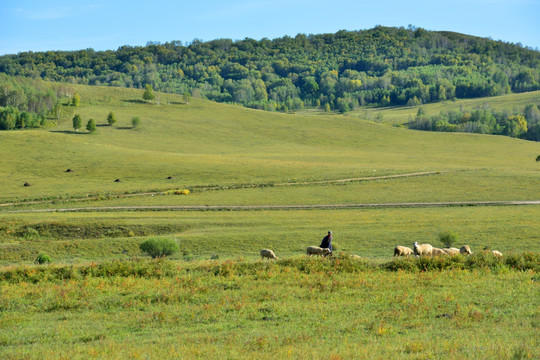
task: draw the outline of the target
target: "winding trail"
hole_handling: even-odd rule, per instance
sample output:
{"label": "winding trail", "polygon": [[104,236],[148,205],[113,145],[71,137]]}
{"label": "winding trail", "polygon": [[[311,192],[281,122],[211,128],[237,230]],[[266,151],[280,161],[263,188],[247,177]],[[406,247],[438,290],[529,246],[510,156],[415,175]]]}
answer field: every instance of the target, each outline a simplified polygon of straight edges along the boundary
{"label": "winding trail", "polygon": [[4,211],[1,213],[42,213],[65,212],[100,212],[123,211],[243,211],[266,210],[298,210],[321,209],[351,209],[374,208],[418,208],[441,207],[457,207],[480,206],[509,206],[540,205],[540,200],[519,201],[471,201],[449,202],[424,202],[402,203],[382,203],[360,204],[318,204],[296,205],[175,205],[139,206],[119,206],[97,207],[68,208],[48,209],[33,209]]}

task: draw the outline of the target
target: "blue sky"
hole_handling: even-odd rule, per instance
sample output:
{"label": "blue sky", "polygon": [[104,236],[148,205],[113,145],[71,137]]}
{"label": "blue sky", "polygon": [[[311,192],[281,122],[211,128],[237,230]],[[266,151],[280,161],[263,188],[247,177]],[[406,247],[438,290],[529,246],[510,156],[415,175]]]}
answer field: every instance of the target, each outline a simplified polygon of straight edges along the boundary
{"label": "blue sky", "polygon": [[220,38],[243,39],[247,37],[255,39],[267,38],[272,39],[286,35],[331,33],[341,30],[359,30],[372,28],[377,25],[406,27],[410,24],[430,30],[448,30],[515,43],[540,49],[540,0],[456,0],[452,1],[426,0],[337,0],[331,1],[309,0],[202,0],[181,1],[97,0],[92,1],[18,0],[0,0],[0,54],[11,54],[25,51],[74,50],[92,48],[96,50],[114,50],[123,45],[139,46],[151,41],[167,42],[174,40],[189,42],[196,38],[206,41]]}

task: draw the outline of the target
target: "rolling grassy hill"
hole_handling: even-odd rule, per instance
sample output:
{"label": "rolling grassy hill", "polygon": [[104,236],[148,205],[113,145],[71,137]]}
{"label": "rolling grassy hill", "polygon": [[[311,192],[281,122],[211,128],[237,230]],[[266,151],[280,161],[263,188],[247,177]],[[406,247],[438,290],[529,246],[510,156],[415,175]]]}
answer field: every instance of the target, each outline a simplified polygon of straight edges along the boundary
{"label": "rolling grassy hill", "polygon": [[[524,200],[540,200],[539,166],[535,159],[540,151],[540,144],[506,137],[456,133],[430,133],[389,126],[347,116],[271,113],[194,99],[185,105],[179,95],[159,94],[160,105],[141,102],[142,90],[101,87],[73,86],[83,99],[81,105],[73,110],[86,121],[92,117],[99,124],[96,134],[71,129],[71,113],[52,129],[0,132],[2,165],[0,177],[3,187],[0,202],[16,204],[0,207],[0,214],[5,224],[0,231],[3,241],[3,262],[31,261],[42,250],[68,262],[139,255],[138,242],[150,235],[174,236],[183,243],[190,257],[207,258],[217,249],[232,241],[243,245],[228,249],[225,255],[255,257],[259,248],[272,246],[283,254],[295,255],[330,227],[340,233],[342,249],[375,258],[386,258],[395,244],[434,240],[440,230],[453,229],[474,247],[494,246],[506,252],[538,247],[538,207],[479,208],[466,212],[462,209],[340,210],[307,210],[265,211],[225,213],[175,212],[166,216],[150,211],[141,212],[142,216],[123,211],[103,217],[98,211],[81,214],[24,214],[31,209],[155,205],[285,205]],[[112,110],[119,121],[115,127],[106,126],[106,116]],[[387,178],[383,176],[418,172],[430,172],[422,176]],[[171,195],[171,190],[188,188],[193,192],[186,196]],[[139,115],[143,124],[132,130],[130,119]],[[82,236],[74,228],[102,229]],[[154,192],[145,196],[124,197],[120,195]],[[27,234],[27,228],[38,229],[38,237]],[[331,180],[359,178],[363,181],[335,182]]]}
{"label": "rolling grassy hill", "polygon": [[[407,130],[343,116],[306,116],[265,112],[194,99],[187,105],[183,104],[181,98],[173,95],[160,95],[161,106],[140,103],[141,91],[128,89],[74,86],[81,95],[83,104],[74,110],[81,115],[84,123],[92,117],[99,127],[95,134],[72,131],[70,117],[64,118],[58,126],[49,130],[0,132],[2,166],[0,178],[4,190],[0,196],[2,203],[14,200],[51,198],[157,190],[207,185],[264,184],[294,181],[316,181],[424,171],[454,172],[460,170],[482,170],[478,178],[493,177],[493,183],[479,181],[483,192],[488,191],[492,200],[505,198],[501,177],[512,183],[511,178],[519,180],[519,193],[510,197],[522,199],[538,189],[538,166],[534,160],[540,151],[539,143],[494,136],[447,133],[429,133]],[[116,127],[103,126],[109,111],[113,111],[119,120]],[[141,117],[142,125],[137,129],[131,129],[130,121],[133,116]],[[441,195],[447,191],[435,185]],[[531,185],[529,192],[521,187]],[[33,186],[22,187],[26,181]],[[74,173],[64,173],[70,167]]]}
{"label": "rolling grassy hill", "polygon": [[[540,250],[540,206],[464,206],[415,208],[319,209],[231,211],[106,211],[106,206],[171,205],[260,205],[519,200],[540,200],[539,144],[500,136],[414,131],[341,115],[277,114],[193,99],[186,105],[179,96],[160,94],[160,105],[140,103],[141,90],[75,86],[83,101],[75,111],[86,121],[93,117],[100,126],[94,135],[71,130],[71,114],[52,129],[0,132],[0,182],[2,186],[0,214],[0,354],[6,359],[167,358],[252,358],[255,352],[261,359],[290,358],[402,358],[494,358],[513,359],[538,357],[538,311],[533,301],[538,285],[537,254]],[[404,270],[395,271],[379,266],[390,262],[394,246],[426,241],[440,247],[438,233],[451,229],[460,237],[456,245],[469,244],[475,255],[457,260],[469,268],[456,268],[451,259],[409,259],[401,263]],[[144,260],[138,245],[150,236],[174,238],[181,250],[166,260]],[[307,245],[317,245],[328,229],[333,229],[337,257],[313,260],[303,255]],[[276,262],[256,261],[260,248],[272,248],[281,259]],[[31,212],[46,209],[76,208],[103,207],[79,212]],[[53,265],[31,265],[40,252],[53,258]],[[109,110],[119,119],[116,127],[104,126]],[[487,247],[504,252],[504,260],[481,250]],[[132,130],[130,119],[139,115],[142,126]],[[173,195],[169,190],[192,189],[190,195]],[[428,174],[397,178],[384,176],[428,172]],[[423,262],[433,267],[424,272],[416,266]],[[346,254],[359,254],[364,259],[354,260]],[[346,182],[332,180],[365,178]]]}

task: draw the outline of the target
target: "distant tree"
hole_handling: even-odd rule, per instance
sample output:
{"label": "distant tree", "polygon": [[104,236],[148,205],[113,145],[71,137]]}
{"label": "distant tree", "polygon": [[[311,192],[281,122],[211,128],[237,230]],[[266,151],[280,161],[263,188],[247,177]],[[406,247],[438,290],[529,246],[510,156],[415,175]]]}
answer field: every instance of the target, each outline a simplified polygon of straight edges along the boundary
{"label": "distant tree", "polygon": [[426,115],[425,110],[421,107],[419,107],[417,113],[416,117],[417,115],[417,117],[421,117]]}
{"label": "distant tree", "polygon": [[76,107],[80,105],[80,97],[78,93],[76,92],[73,96],[72,98],[71,105]]}
{"label": "distant tree", "polygon": [[150,101],[154,99],[155,97],[152,86],[150,84],[146,84],[144,93],[143,94],[143,99],[147,101]]}
{"label": "distant tree", "polygon": [[528,131],[527,130],[527,122],[523,115],[511,115],[506,122],[505,127],[505,131],[506,135],[513,137],[517,137]]}
{"label": "distant tree", "polygon": [[188,104],[190,99],[190,94],[188,92],[184,92],[183,96],[183,100],[185,104]]}
{"label": "distant tree", "polygon": [[409,98],[408,102],[407,100],[407,105],[410,106],[416,106],[420,105],[420,103],[419,99],[415,96],[411,97],[413,98]]}
{"label": "distant tree", "polygon": [[109,125],[110,126],[114,125],[117,121],[115,116],[113,112],[109,112],[108,116],[107,117],[107,121]]}
{"label": "distant tree", "polygon": [[74,130],[78,132],[78,131],[82,126],[82,120],[80,115],[76,113],[72,120],[73,122],[73,126]]}
{"label": "distant tree", "polygon": [[324,107],[324,111],[327,112],[331,112],[331,108],[329,103],[325,103]]}
{"label": "distant tree", "polygon": [[90,133],[94,133],[95,132],[97,128],[94,120],[90,118],[87,124],[86,128]]}
{"label": "distant tree", "polygon": [[537,162],[540,162],[540,155],[538,155],[536,159]]}
{"label": "distant tree", "polygon": [[136,128],[140,125],[141,121],[139,117],[133,117],[131,121],[132,127],[132,128]]}

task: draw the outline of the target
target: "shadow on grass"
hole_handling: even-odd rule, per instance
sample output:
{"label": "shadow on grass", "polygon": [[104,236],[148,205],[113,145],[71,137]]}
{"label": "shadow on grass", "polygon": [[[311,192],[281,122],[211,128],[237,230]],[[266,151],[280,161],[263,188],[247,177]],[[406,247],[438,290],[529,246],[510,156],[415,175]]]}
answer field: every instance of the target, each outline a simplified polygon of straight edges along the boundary
{"label": "shadow on grass", "polygon": [[77,132],[73,130],[50,130],[50,132],[57,133],[71,134],[78,135],[88,135],[92,133],[87,132]]}
{"label": "shadow on grass", "polygon": [[131,103],[144,104],[149,104],[148,102],[140,99],[125,99],[121,101],[124,102]]}

